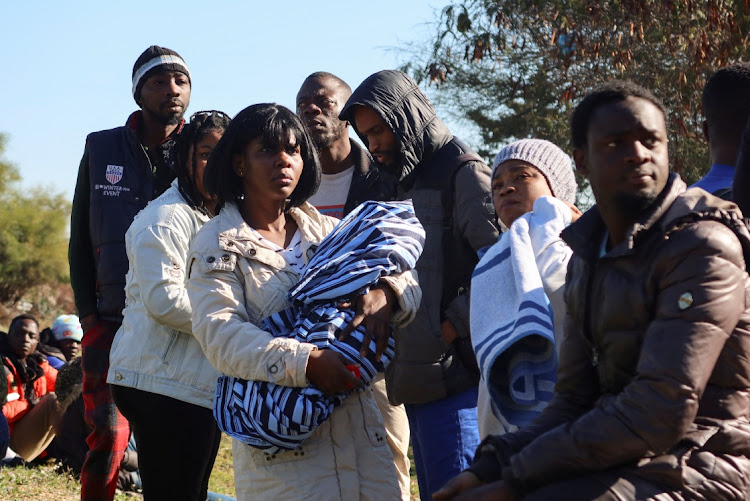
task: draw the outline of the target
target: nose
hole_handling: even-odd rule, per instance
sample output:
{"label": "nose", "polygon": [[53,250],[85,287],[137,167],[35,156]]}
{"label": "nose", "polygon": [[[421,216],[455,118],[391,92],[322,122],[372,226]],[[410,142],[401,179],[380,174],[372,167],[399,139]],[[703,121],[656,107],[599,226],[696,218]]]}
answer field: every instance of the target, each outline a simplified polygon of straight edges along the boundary
{"label": "nose", "polygon": [[379,148],[379,144],[376,139],[374,139],[368,138],[368,149],[370,153],[375,153]]}
{"label": "nose", "polygon": [[171,77],[169,81],[168,89],[167,90],[169,95],[172,96],[179,96],[181,92],[180,86],[177,83],[175,78]]}
{"label": "nose", "polygon": [[641,164],[646,162],[650,158],[650,154],[651,150],[644,145],[641,141],[636,140],[631,143],[630,147],[627,152],[626,161],[633,163]]}
{"label": "nose", "polygon": [[277,166],[282,167],[284,167],[290,164],[291,155],[284,149],[281,149],[278,154],[277,157]]}
{"label": "nose", "polygon": [[322,113],[321,109],[320,109],[315,103],[311,102],[304,105],[303,106],[302,113],[305,115],[309,115],[314,116],[318,115]]}

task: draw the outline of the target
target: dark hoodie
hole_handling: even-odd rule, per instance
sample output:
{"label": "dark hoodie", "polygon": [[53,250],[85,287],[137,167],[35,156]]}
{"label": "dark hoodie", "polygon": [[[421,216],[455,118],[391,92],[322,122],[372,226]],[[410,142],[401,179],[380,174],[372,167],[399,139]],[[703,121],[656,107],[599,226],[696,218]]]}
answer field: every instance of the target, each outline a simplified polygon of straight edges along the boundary
{"label": "dark hoodie", "polygon": [[[386,374],[389,399],[393,404],[430,402],[467,390],[477,385],[478,379],[469,338],[468,287],[473,269],[477,261],[476,251],[495,242],[498,236],[490,192],[491,169],[482,161],[463,161],[467,154],[475,154],[462,142],[453,136],[436,114],[430,102],[414,81],[401,71],[386,70],[371,75],[353,93],[340,114],[340,119],[349,121],[358,133],[354,118],[354,107],[366,106],[374,110],[394,133],[400,143],[400,156],[397,166],[381,166],[399,179],[398,199],[413,199],[416,214],[427,232],[424,251],[416,266],[423,294],[422,303],[413,322],[396,333],[397,353]],[[449,319],[456,328],[459,338],[450,346],[445,343],[441,334],[441,321]],[[368,141],[360,135],[366,146]]]}

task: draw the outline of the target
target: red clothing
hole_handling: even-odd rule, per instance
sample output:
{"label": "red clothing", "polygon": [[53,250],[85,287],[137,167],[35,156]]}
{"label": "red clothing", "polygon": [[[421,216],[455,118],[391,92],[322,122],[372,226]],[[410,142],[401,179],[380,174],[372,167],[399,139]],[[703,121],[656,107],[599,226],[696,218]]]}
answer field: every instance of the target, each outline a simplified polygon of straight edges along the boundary
{"label": "red clothing", "polygon": [[[14,423],[22,418],[30,409],[30,404],[26,397],[24,386],[20,381],[15,367],[7,357],[2,359],[7,374],[8,394],[18,393],[19,399],[5,403],[2,409],[3,413],[8,421],[11,435],[13,433]],[[39,364],[45,375],[36,379],[33,383],[33,387],[36,398],[40,398],[44,395],[55,390],[55,385],[58,371],[50,366],[48,362],[45,360]]]}

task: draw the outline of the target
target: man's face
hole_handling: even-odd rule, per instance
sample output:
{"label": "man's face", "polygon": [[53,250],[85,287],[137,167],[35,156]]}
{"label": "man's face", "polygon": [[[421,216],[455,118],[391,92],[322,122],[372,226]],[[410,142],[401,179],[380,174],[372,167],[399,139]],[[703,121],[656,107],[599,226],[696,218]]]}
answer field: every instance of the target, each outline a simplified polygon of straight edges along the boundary
{"label": "man's face", "polygon": [[399,157],[399,143],[394,133],[380,116],[372,109],[366,106],[356,106],[354,112],[354,121],[358,132],[367,142],[369,151],[378,162],[387,166],[391,166],[395,164]]}
{"label": "man's face", "polygon": [[629,218],[648,207],[662,191],[666,185],[669,170],[668,151],[668,140],[664,115],[659,108],[646,99],[631,96],[622,101],[604,104],[594,110],[590,120],[587,136],[587,144],[584,148],[575,150],[574,155],[578,170],[588,177],[595,197],[598,204],[622,212]]}
{"label": "man's face", "polygon": [[59,341],[60,348],[66,360],[69,361],[79,355],[80,347],[80,342],[73,339],[66,338]]}
{"label": "man's face", "polygon": [[296,113],[307,127],[314,142],[319,149],[325,149],[339,139],[343,137],[348,126],[348,122],[339,120],[339,114],[349,96],[334,79],[327,78],[322,80],[314,79],[308,79],[304,82],[297,95],[296,102]]}
{"label": "man's face", "polygon": [[8,334],[8,342],[12,350],[19,358],[24,359],[29,355],[35,351],[39,340],[38,325],[33,320],[27,319],[22,319],[13,324]]}
{"label": "man's face", "polygon": [[166,125],[175,125],[179,123],[189,104],[191,89],[190,81],[185,74],[175,71],[168,71],[151,75],[144,83],[141,89],[138,103],[141,107],[144,113],[157,122]]}

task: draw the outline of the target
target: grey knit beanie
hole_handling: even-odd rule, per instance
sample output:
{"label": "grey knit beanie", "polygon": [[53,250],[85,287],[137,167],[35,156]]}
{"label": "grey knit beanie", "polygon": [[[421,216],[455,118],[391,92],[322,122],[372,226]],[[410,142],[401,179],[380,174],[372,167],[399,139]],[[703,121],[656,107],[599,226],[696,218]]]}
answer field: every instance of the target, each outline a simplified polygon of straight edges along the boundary
{"label": "grey knit beanie", "polygon": [[571,159],[567,154],[552,142],[540,139],[522,139],[506,146],[498,153],[493,162],[492,175],[494,179],[496,168],[502,163],[508,160],[519,160],[529,163],[541,171],[547,180],[554,196],[570,203],[574,203],[577,189],[577,185]]}

